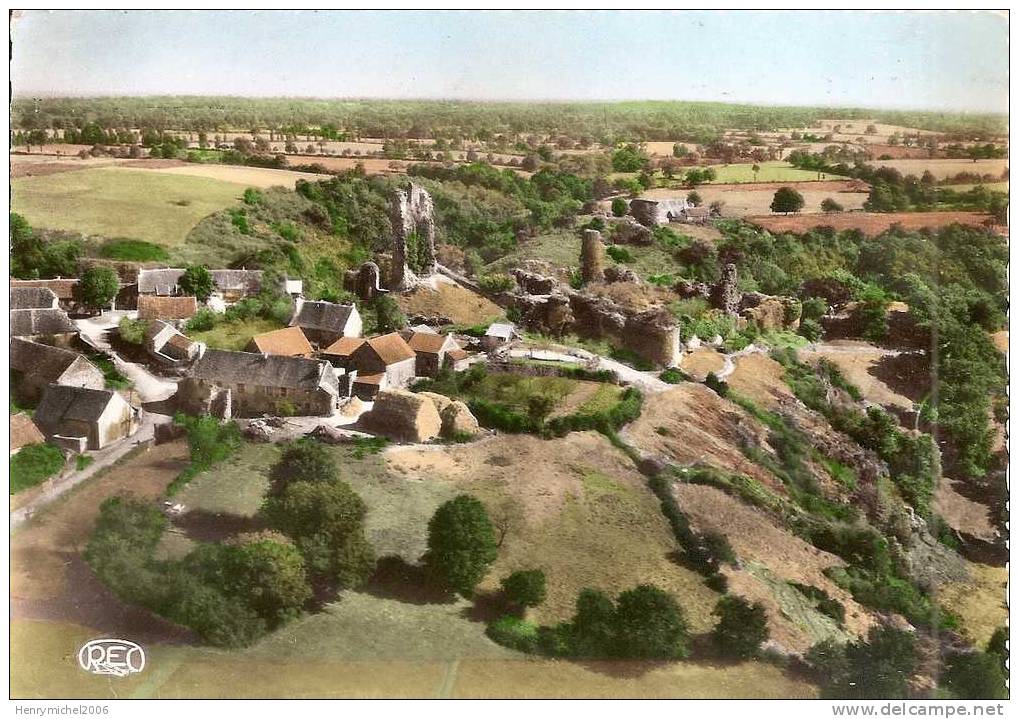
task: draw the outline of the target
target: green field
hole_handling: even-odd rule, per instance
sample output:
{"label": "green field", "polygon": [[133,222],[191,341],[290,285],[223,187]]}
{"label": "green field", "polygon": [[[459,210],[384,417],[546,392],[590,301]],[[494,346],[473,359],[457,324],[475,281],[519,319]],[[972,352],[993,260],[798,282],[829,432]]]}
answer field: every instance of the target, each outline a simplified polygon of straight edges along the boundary
{"label": "green field", "polygon": [[843,176],[798,169],[785,162],[780,161],[758,162],[760,169],[756,176],[752,169],[754,163],[745,163],[711,166],[718,174],[712,184],[722,184],[764,182],[786,182],[832,180],[844,179]]}
{"label": "green field", "polygon": [[977,187],[981,187],[988,191],[995,192],[1009,192],[1009,181],[977,184],[960,184],[942,185],[938,188],[958,192],[967,192]]}
{"label": "green field", "polygon": [[164,246],[173,246],[182,242],[192,227],[204,217],[239,201],[244,188],[236,184],[200,177],[167,174],[153,171],[106,167],[13,179],[12,184],[12,211],[20,213],[35,227],[111,237],[138,239]]}
{"label": "green field", "polygon": [[282,328],[280,324],[274,320],[262,318],[253,318],[248,320],[233,322],[221,322],[210,330],[187,333],[193,340],[206,343],[210,348],[227,350],[240,351],[244,349],[254,335]]}

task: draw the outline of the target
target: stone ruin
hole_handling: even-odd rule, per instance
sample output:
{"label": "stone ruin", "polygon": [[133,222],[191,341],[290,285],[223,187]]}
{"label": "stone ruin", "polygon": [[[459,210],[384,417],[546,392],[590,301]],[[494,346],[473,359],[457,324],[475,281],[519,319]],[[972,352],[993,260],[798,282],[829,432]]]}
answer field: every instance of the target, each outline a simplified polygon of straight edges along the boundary
{"label": "stone ruin", "polygon": [[367,261],[356,270],[352,270],[345,273],[344,282],[344,288],[354,294],[363,301],[370,301],[380,294],[388,293],[387,289],[381,287],[381,271],[378,264],[372,261]]}
{"label": "stone ruin", "polygon": [[[431,196],[425,189],[413,183],[408,183],[406,187],[395,191],[391,207],[391,220],[393,231],[392,260],[388,288],[395,291],[401,291],[412,288],[416,283],[416,274],[411,265],[418,267],[418,273],[428,276],[436,272],[436,263],[434,208]],[[417,257],[411,257],[409,253],[415,253]],[[413,236],[414,242],[408,242]]]}
{"label": "stone ruin", "polygon": [[630,216],[626,216],[619,221],[613,224],[611,236],[614,244],[650,245],[653,241],[653,234],[650,228],[642,224]]}
{"label": "stone ruin", "polygon": [[584,283],[602,280],[603,274],[605,249],[602,243],[600,231],[592,229],[584,229],[582,238],[581,261],[581,273]]}
{"label": "stone ruin", "polygon": [[724,266],[721,279],[712,289],[710,296],[713,306],[720,309],[728,315],[733,316],[737,315],[742,297],[738,287],[737,267],[730,262]]}
{"label": "stone ruin", "polygon": [[720,281],[712,285],[705,283],[683,280],[677,282],[672,289],[683,298],[701,297],[708,300],[711,306],[738,320],[738,326],[745,326],[746,322],[752,320],[763,330],[776,329],[799,329],[799,320],[798,303],[794,298],[768,295],[758,292],[742,292],[738,287],[738,275],[736,266],[730,263],[724,266]]}
{"label": "stone ruin", "polygon": [[630,201],[629,208],[630,214],[642,225],[647,228],[653,228],[659,224],[658,213],[658,202],[651,200],[637,198]]}

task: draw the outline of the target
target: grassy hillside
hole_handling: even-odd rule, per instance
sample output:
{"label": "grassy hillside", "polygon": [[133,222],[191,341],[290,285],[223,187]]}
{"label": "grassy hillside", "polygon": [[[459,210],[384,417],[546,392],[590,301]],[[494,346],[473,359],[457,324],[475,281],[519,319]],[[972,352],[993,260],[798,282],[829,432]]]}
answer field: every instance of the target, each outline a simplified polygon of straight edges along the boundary
{"label": "grassy hillside", "polygon": [[12,183],[12,211],[20,213],[35,227],[62,230],[92,235],[138,239],[169,247],[178,245],[202,218],[237,202],[243,191],[243,186],[214,179],[175,175],[123,168],[97,168],[85,170],[14,179]]}

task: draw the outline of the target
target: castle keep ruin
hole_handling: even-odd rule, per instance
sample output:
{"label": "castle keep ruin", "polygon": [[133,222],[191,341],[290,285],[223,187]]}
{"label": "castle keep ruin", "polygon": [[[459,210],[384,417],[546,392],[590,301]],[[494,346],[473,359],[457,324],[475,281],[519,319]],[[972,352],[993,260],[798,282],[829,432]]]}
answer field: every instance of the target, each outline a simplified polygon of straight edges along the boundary
{"label": "castle keep ruin", "polygon": [[388,288],[395,291],[410,289],[415,283],[417,276],[435,274],[436,268],[434,207],[430,194],[423,188],[413,183],[408,183],[405,189],[395,190],[391,209],[391,219],[393,230],[393,249]]}

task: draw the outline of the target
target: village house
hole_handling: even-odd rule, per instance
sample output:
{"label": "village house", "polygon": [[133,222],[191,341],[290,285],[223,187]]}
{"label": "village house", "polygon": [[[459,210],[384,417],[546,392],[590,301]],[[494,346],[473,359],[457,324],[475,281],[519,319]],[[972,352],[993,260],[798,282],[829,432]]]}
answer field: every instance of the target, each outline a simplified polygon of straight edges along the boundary
{"label": "village house", "polygon": [[194,361],[202,356],[206,349],[206,344],[192,340],[181,333],[171,324],[158,320],[151,320],[145,334],[144,345],[147,352],[160,362],[173,366],[189,363]]}
{"label": "village house", "polygon": [[496,350],[509,344],[513,339],[515,335],[515,328],[512,324],[506,323],[493,323],[489,327],[485,334],[481,339],[481,344],[483,349],[490,352]]}
{"label": "village house", "polygon": [[77,328],[63,309],[23,309],[10,311],[10,336],[28,339],[34,339],[47,344],[62,346],[69,346],[77,335]]}
{"label": "village house", "polygon": [[80,387],[71,387],[53,384],[46,387],[33,417],[42,432],[55,444],[79,453],[87,449],[98,450],[129,436],[137,430],[137,412],[118,392]]}
{"label": "village house", "polygon": [[59,304],[57,296],[51,289],[43,287],[10,287],[10,310],[33,309],[59,309]]}
{"label": "village house", "polygon": [[321,301],[304,301],[299,298],[293,318],[289,324],[301,328],[308,339],[320,347],[328,346],[342,337],[359,337],[362,332],[362,319],[355,305],[351,304],[340,304]]}
{"label": "village house", "polygon": [[9,351],[10,369],[17,374],[18,392],[27,398],[34,398],[40,395],[46,386],[54,384],[104,390],[105,384],[104,376],[101,370],[83,356],[73,351],[16,338],[11,338]]}
{"label": "village house", "polygon": [[262,278],[263,272],[259,270],[231,269],[210,270],[216,292],[227,304],[235,303],[245,298],[258,295],[262,288]]}
{"label": "village house", "polygon": [[173,296],[180,293],[179,280],[184,273],[184,269],[174,268],[165,268],[163,269],[143,269],[138,271],[137,286],[139,295]]}
{"label": "village house", "polygon": [[10,416],[10,456],[13,456],[24,447],[35,444],[40,444],[45,441],[45,437],[30,417],[22,412]]}
{"label": "village house", "polygon": [[198,309],[196,297],[189,296],[140,295],[138,299],[138,319],[149,320],[175,321],[179,322],[194,316]]}
{"label": "village house", "polygon": [[356,373],[353,383],[353,393],[363,400],[372,400],[381,389],[405,387],[416,375],[416,354],[397,332],[368,339],[356,338],[342,338],[322,351],[322,355],[337,366]]}
{"label": "village house", "polygon": [[301,328],[296,326],[281,329],[253,336],[245,350],[249,352],[261,353],[297,357],[312,357],[314,353],[313,348]]}
{"label": "village house", "polygon": [[[78,289],[79,280],[75,278],[58,278],[54,279],[27,280],[11,279],[10,284],[12,289],[33,288],[48,289],[56,295],[60,308],[69,312],[78,310]],[[18,309],[12,304],[11,309]]]}
{"label": "village house", "polygon": [[198,414],[211,414],[222,417],[270,414],[301,415],[331,415],[338,405],[339,399],[348,397],[350,392],[350,378],[340,373],[327,361],[298,357],[209,349],[190,369],[187,376],[179,383],[177,396],[180,406],[187,411]]}
{"label": "village house", "polygon": [[467,353],[462,350],[459,345],[451,334],[440,334],[427,327],[417,327],[401,331],[401,335],[416,355],[416,375],[423,377],[435,377],[445,365],[456,365],[458,361],[462,364],[467,358]]}

